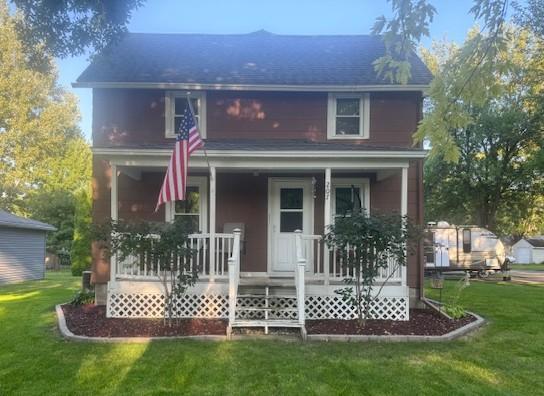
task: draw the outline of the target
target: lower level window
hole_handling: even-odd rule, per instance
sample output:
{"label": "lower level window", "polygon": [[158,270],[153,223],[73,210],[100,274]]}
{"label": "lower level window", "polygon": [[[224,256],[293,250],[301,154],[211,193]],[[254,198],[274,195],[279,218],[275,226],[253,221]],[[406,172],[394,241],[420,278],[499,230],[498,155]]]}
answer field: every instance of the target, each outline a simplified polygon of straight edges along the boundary
{"label": "lower level window", "polygon": [[203,177],[189,177],[188,184],[186,191],[186,199],[182,201],[178,201],[170,204],[170,209],[167,213],[167,221],[174,221],[174,219],[179,219],[188,226],[189,232],[193,233],[206,232],[207,224],[207,178]]}
{"label": "lower level window", "polygon": [[200,210],[200,194],[199,187],[195,186],[188,186],[186,193],[187,199],[183,201],[176,201],[174,207],[174,211],[173,215],[174,219],[181,219],[182,222],[187,225],[191,233],[195,233],[200,231],[201,217]]}
{"label": "lower level window", "polygon": [[331,195],[332,214],[333,218],[344,217],[349,217],[351,214],[368,208],[368,184],[366,179],[360,180],[355,179],[353,180],[333,180],[332,185],[332,197]]}

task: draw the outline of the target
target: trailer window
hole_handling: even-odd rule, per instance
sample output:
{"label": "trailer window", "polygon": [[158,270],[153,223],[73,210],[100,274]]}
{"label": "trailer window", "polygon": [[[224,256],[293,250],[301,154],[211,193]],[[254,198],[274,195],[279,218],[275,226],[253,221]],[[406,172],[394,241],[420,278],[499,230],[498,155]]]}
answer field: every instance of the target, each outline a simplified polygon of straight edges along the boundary
{"label": "trailer window", "polygon": [[470,253],[471,251],[471,230],[469,229],[464,229],[462,234],[463,240],[463,252],[466,253]]}

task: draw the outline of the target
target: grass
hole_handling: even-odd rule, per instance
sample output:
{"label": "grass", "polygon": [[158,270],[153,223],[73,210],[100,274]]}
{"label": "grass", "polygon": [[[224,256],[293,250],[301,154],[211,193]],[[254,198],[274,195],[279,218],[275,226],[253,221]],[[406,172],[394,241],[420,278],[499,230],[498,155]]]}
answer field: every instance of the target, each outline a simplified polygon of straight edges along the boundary
{"label": "grass", "polygon": [[514,270],[529,270],[544,271],[544,263],[537,264],[533,263],[529,264],[511,264],[511,268]]}
{"label": "grass", "polygon": [[[485,316],[491,322],[483,330],[468,339],[447,343],[408,343],[398,344],[376,343],[347,344],[337,343],[290,343],[275,341],[204,342],[192,341],[163,341],[144,344],[99,344],[68,342],[59,338],[55,325],[54,304],[70,300],[80,281],[66,273],[47,274],[47,280],[0,287],[0,395],[39,395],[74,394],[80,395],[213,394],[227,395],[248,394],[317,394],[371,394],[375,395],[398,394],[438,395],[465,394],[533,395],[544,392],[544,303],[544,287],[485,282],[475,282],[463,291],[462,300],[466,307]],[[455,281],[447,281],[444,295],[451,293]]]}

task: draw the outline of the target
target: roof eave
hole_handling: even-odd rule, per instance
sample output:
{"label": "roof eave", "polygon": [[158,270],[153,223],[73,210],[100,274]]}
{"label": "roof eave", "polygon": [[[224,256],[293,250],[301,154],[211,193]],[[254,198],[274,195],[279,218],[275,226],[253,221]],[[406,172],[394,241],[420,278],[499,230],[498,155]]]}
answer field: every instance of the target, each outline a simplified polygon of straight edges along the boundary
{"label": "roof eave", "polygon": [[121,82],[77,81],[71,84],[73,88],[120,88],[143,89],[174,89],[197,90],[224,90],[247,91],[287,91],[310,92],[342,92],[365,91],[409,91],[424,92],[429,89],[430,84],[406,84],[402,85],[398,84],[356,85],[291,85],[287,84],[283,85],[277,84],[221,84],[199,83],[181,83],[159,82]]}
{"label": "roof eave", "polygon": [[[246,158],[250,157],[259,158],[321,158],[381,158],[388,159],[392,158],[423,159],[428,155],[428,150],[356,150],[258,150],[211,150],[207,149],[206,154],[209,158],[218,157],[235,157]],[[93,154],[105,156],[111,155],[134,156],[149,156],[153,157],[170,156],[173,150],[168,149],[143,149],[121,148],[102,148],[96,147],[92,149]],[[192,154],[197,157],[206,155],[199,150]]]}

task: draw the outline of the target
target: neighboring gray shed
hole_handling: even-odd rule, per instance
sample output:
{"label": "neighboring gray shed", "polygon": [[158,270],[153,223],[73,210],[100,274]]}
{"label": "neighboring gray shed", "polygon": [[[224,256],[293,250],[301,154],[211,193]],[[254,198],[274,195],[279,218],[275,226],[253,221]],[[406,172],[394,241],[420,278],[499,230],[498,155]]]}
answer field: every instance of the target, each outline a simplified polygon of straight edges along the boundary
{"label": "neighboring gray shed", "polygon": [[0,285],[27,280],[43,279],[45,274],[45,258],[46,236],[46,231],[55,231],[54,227],[48,224],[13,215],[7,212],[0,210]]}

